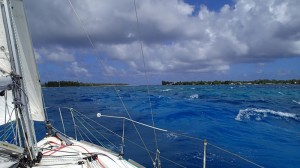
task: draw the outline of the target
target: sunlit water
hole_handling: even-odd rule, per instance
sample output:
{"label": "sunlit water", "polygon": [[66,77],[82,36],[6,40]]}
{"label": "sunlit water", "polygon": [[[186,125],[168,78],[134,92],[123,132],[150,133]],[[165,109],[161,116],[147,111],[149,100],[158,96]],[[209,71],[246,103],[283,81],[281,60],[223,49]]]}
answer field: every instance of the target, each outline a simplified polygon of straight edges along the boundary
{"label": "sunlit water", "polygon": [[[159,150],[160,150],[162,167],[179,167],[164,159],[164,157],[187,167],[202,167],[203,157],[203,142],[174,134],[173,132],[182,133],[202,139],[207,139],[209,144],[216,145],[246,158],[265,167],[299,167],[300,163],[300,86],[284,85],[236,85],[232,86],[150,86],[150,96],[155,126],[172,132],[156,131]],[[113,87],[71,87],[69,88],[44,88],[43,90],[46,106],[51,108],[47,109],[49,118],[58,129],[63,130],[58,110],[52,106],[71,107],[92,118],[97,122],[121,135],[122,131],[122,120],[97,117],[97,113],[129,117]],[[115,87],[132,118],[137,121],[152,125],[151,115],[146,87],[140,86]],[[148,153],[142,149],[143,145],[131,123],[125,122],[125,129],[125,152],[125,158],[130,158],[147,167],[153,167],[151,159]],[[208,144],[207,149],[207,167],[255,167],[255,166]],[[148,128],[137,126],[143,138],[148,149],[155,152],[156,147],[153,130]],[[94,133],[102,142],[116,152],[120,150],[121,138],[108,134],[104,134],[116,147],[112,145],[101,136]],[[68,126],[66,133],[74,137],[73,122],[68,110],[62,109],[64,123]],[[36,124],[38,139],[44,136],[44,126]],[[105,132],[104,128],[97,125],[97,131]],[[150,152],[151,157],[155,160],[155,155]],[[98,143],[92,136],[91,141]],[[135,146],[131,141],[141,146]],[[82,128],[82,132],[89,133]]]}

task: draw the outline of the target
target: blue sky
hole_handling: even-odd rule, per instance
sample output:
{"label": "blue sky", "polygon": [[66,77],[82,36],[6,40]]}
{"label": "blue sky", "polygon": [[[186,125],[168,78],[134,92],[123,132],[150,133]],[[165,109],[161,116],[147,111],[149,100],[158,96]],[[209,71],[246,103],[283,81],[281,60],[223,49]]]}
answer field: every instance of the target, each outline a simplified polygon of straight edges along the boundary
{"label": "blue sky", "polygon": [[[298,10],[300,6],[300,1],[294,0],[169,0],[136,0],[137,8],[140,24],[140,31],[137,30],[133,1],[115,0],[105,0],[101,1],[89,0],[83,1],[71,0],[83,24],[81,25],[72,10],[67,1],[55,0],[51,1],[45,0],[27,0],[25,5],[42,82],[53,80],[74,80],[86,82],[109,83],[115,82],[133,84],[133,85],[146,84],[145,71],[139,43],[142,39],[146,70],[149,76],[150,84],[160,84],[162,80],[179,81],[208,80],[244,80],[267,79],[300,79],[300,14]],[[81,26],[88,32],[94,45],[94,49],[90,44]]]}

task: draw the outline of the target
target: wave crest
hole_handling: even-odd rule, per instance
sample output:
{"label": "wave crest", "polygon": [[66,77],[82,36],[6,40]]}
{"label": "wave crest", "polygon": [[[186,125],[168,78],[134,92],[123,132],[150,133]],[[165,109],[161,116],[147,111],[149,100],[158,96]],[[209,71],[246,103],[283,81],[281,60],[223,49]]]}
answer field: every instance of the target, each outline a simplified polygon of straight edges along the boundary
{"label": "wave crest", "polygon": [[199,95],[198,94],[194,94],[190,96],[190,99],[198,99],[199,97]]}
{"label": "wave crest", "polygon": [[172,90],[174,89],[166,89],[162,90],[159,91],[163,92],[167,92]]}
{"label": "wave crest", "polygon": [[300,102],[298,101],[293,100],[291,101],[297,104],[300,105]]}
{"label": "wave crest", "polygon": [[244,120],[245,119],[249,119],[253,118],[256,120],[261,120],[264,118],[268,117],[268,115],[271,115],[277,117],[288,119],[293,119],[297,121],[300,121],[300,115],[297,114],[284,112],[271,110],[269,109],[262,109],[252,108],[249,108],[245,109],[239,110],[239,112],[235,119],[235,120],[240,121]]}

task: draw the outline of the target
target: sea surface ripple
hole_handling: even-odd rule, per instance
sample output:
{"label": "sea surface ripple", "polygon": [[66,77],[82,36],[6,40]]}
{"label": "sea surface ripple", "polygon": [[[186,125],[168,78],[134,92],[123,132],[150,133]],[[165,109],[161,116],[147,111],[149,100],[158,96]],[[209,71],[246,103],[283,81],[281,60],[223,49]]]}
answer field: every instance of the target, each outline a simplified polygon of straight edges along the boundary
{"label": "sea surface ripple", "polygon": [[[168,132],[157,132],[157,139],[161,157],[162,167],[178,167],[172,163],[162,158],[167,158],[187,167],[201,167],[203,159],[203,142],[181,136],[176,133],[181,133],[202,139],[207,139],[209,143],[226,149],[265,167],[276,167],[284,168],[299,167],[300,163],[300,86],[292,85],[236,85],[232,86],[226,85],[210,86],[150,86],[150,96],[155,126],[170,131]],[[120,97],[134,120],[152,125],[149,103],[146,87],[140,86],[121,86],[116,89],[109,87],[80,87],[58,88],[43,88],[46,107],[71,107],[120,134],[122,130],[122,121],[105,118],[96,118],[97,113],[128,117],[123,105],[120,101]],[[212,146],[208,145],[207,150],[207,167],[256,167],[251,164]],[[125,140],[125,158],[130,158],[147,167],[152,167],[152,162],[147,152]],[[156,147],[152,129],[137,126],[149,150],[156,151]],[[128,122],[125,127],[125,137],[143,147],[132,124]],[[60,129],[62,128],[59,114],[57,109],[47,108],[49,120],[53,122],[54,126]],[[64,122],[71,127],[65,131],[74,136],[72,119],[67,112],[63,111]],[[108,137],[117,147],[109,146],[116,151],[120,149],[121,139],[112,136]],[[36,123],[38,138],[44,136],[44,127]],[[103,127],[97,127],[98,131],[103,131]],[[151,153],[152,158],[156,156]],[[120,96],[116,95],[116,90]],[[93,138],[94,143],[98,143]]]}

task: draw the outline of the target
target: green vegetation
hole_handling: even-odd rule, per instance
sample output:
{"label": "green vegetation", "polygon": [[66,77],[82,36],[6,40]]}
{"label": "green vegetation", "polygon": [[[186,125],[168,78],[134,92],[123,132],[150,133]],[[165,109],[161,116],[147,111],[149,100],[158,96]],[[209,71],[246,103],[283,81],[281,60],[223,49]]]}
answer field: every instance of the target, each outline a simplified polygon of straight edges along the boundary
{"label": "green vegetation", "polygon": [[45,83],[41,86],[46,87],[73,87],[90,86],[105,86],[122,85],[126,85],[128,84],[116,83],[118,84],[110,83],[86,83],[75,81],[77,82],[73,81],[49,81]]}
{"label": "green vegetation", "polygon": [[184,82],[180,81],[178,82],[162,81],[162,85],[237,85],[254,84],[300,84],[300,80],[293,79],[291,80],[277,80],[259,79],[261,80],[247,81],[217,81],[219,80],[212,81],[190,81]]}

